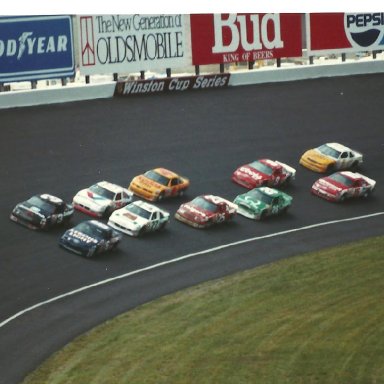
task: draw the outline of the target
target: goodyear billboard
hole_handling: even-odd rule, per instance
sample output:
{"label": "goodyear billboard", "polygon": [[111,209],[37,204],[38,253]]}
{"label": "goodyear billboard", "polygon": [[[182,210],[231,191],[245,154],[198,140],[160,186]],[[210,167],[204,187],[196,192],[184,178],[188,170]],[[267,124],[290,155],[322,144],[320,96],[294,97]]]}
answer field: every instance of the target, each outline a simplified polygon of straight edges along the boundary
{"label": "goodyear billboard", "polygon": [[43,79],[69,77],[74,75],[75,69],[72,28],[72,21],[70,16],[34,16],[30,17],[25,16],[21,17],[0,17],[0,83],[22,81],[29,81]]}

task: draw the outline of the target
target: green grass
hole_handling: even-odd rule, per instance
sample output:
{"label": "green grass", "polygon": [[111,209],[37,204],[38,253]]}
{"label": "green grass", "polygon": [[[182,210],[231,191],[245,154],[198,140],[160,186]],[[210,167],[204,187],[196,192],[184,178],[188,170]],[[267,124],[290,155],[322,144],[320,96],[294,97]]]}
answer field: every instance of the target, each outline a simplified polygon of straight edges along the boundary
{"label": "green grass", "polygon": [[261,383],[291,384],[332,383],[384,383],[384,236],[314,253],[302,255],[191,288],[149,303],[107,322],[75,340],[48,360],[25,380],[23,384],[64,384],[165,383],[218,383],[222,384]]}

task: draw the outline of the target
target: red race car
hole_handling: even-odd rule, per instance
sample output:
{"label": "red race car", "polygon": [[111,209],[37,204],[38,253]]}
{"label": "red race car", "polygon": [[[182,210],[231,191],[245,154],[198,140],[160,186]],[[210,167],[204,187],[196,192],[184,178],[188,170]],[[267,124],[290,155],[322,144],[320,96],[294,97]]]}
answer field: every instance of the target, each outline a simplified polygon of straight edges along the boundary
{"label": "red race car", "polygon": [[374,189],[376,182],[373,180],[357,172],[343,171],[334,173],[330,176],[318,179],[313,185],[311,189],[311,192],[316,195],[327,200],[335,202],[341,202],[348,198],[364,197],[368,197]]}
{"label": "red race car", "polygon": [[232,180],[236,183],[246,188],[251,189],[262,186],[275,187],[287,183],[295,178],[296,170],[293,168],[285,164],[278,161],[274,161],[267,159],[262,159],[240,166],[232,175]]}
{"label": "red race car", "polygon": [[219,223],[230,220],[232,217],[236,215],[237,209],[237,205],[220,197],[211,195],[203,195],[197,197],[188,203],[182,204],[175,214],[175,218],[195,228],[205,228],[217,223]]}

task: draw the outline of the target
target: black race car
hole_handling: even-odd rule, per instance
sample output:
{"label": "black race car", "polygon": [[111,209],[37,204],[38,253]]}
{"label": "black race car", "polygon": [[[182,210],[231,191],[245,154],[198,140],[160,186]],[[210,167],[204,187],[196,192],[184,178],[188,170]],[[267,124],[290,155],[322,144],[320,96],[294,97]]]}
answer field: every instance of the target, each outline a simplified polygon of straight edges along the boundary
{"label": "black race car", "polygon": [[66,203],[61,199],[55,196],[48,194],[33,195],[30,199],[16,205],[11,214],[10,219],[31,229],[45,229],[68,221],[73,217],[74,209],[71,204]]}
{"label": "black race car", "polygon": [[73,228],[66,231],[59,241],[60,246],[80,255],[91,257],[96,254],[108,251],[114,249],[118,244],[121,241],[122,235],[107,225],[97,220],[89,220],[79,224]]}

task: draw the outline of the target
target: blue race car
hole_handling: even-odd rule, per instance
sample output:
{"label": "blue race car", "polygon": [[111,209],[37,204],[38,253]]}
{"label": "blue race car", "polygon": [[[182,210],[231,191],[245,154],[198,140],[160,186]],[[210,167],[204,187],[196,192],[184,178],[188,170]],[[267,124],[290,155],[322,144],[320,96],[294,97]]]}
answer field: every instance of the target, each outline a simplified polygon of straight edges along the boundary
{"label": "blue race car", "polygon": [[99,253],[109,251],[115,248],[121,240],[122,235],[105,224],[96,220],[89,220],[79,224],[73,228],[66,231],[59,241],[60,246],[77,254],[85,256],[89,258]]}

